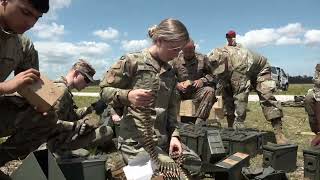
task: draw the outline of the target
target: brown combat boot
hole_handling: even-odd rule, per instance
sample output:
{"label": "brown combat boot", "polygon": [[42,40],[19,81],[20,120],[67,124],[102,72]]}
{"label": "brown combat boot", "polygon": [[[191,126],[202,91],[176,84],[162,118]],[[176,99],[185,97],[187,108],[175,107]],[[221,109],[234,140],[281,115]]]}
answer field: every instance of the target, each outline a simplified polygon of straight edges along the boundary
{"label": "brown combat boot", "polygon": [[282,122],[281,118],[275,118],[277,119],[273,119],[272,118],[271,123],[273,127],[276,139],[277,144],[288,144],[289,142],[287,138],[285,136],[282,129]]}

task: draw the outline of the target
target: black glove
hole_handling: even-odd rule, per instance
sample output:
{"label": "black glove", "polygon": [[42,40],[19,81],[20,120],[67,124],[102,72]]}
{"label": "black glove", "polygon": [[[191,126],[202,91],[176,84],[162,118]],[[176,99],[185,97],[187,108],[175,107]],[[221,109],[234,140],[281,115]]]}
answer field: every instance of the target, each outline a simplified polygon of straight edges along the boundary
{"label": "black glove", "polygon": [[107,105],[107,104],[100,99],[99,100],[91,104],[91,105],[93,108],[94,111],[95,109],[96,114],[101,115],[108,106]]}

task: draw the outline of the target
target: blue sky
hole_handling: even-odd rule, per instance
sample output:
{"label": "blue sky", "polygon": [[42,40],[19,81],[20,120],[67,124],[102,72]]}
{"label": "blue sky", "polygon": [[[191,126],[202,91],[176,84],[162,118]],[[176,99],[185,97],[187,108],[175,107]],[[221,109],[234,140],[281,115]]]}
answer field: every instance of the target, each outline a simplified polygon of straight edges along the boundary
{"label": "blue sky", "polygon": [[291,75],[313,75],[315,65],[320,62],[320,21],[319,0],[271,0],[267,1],[247,0],[240,1],[232,0],[226,1],[200,0],[196,1],[170,0],[95,0],[88,1],[81,0],[50,0],[51,6],[49,13],[44,16],[28,34],[32,38],[39,53],[41,71],[47,74],[53,79],[65,74],[74,62],[79,58],[87,58],[97,70],[96,79],[101,78],[104,72],[122,55],[129,52],[137,51],[150,45],[150,41],[147,36],[147,29],[153,25],[157,24],[163,19],[171,17],[181,20],[187,27],[190,34],[197,44],[197,50],[202,53],[207,54],[213,49],[225,45],[225,33],[232,28],[237,32],[237,41],[267,57],[272,65],[283,67]]}

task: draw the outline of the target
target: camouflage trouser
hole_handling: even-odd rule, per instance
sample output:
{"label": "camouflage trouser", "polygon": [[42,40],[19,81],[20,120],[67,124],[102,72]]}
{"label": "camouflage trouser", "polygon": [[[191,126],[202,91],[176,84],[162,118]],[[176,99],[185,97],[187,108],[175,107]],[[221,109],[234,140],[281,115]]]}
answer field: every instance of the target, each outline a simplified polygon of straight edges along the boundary
{"label": "camouflage trouser", "polygon": [[113,132],[112,128],[108,126],[103,125],[99,127],[92,131],[87,134],[79,136],[72,140],[71,138],[75,134],[71,132],[63,132],[53,137],[48,141],[48,145],[51,151],[54,152],[62,153],[64,151],[68,151],[75,150],[81,148],[100,146],[104,146],[107,142],[111,142],[111,141],[113,137]]}
{"label": "camouflage trouser", "polygon": [[270,120],[283,117],[283,114],[281,104],[276,99],[273,95],[273,93],[275,90],[275,83],[267,73],[262,73],[263,71],[255,77],[251,77],[251,78],[244,74],[233,72],[231,79],[231,87],[224,88],[223,96],[224,100],[225,106],[227,113],[228,123],[229,121],[233,122],[235,120],[240,122],[244,122],[246,115],[246,110],[248,102],[248,97],[250,92],[250,88],[254,88],[258,95],[261,107],[266,120],[270,121]]}
{"label": "camouflage trouser", "polygon": [[48,136],[56,124],[57,119],[52,112],[44,117],[39,113],[34,110],[25,100],[19,97],[15,96],[0,96],[0,112],[1,116],[0,137],[9,136],[7,140],[0,145],[0,166],[4,165],[7,162],[16,159],[20,158],[24,158],[31,152],[39,147],[42,143],[46,142]]}
{"label": "camouflage trouser", "polygon": [[319,125],[320,125],[318,121],[317,120],[315,108],[318,102],[319,103],[320,103],[320,99],[316,97],[320,97],[320,92],[315,92],[314,89],[310,89],[307,94],[304,101],[305,109],[307,113],[309,118],[309,122],[311,130],[316,133],[320,131]]}
{"label": "camouflage trouser", "polygon": [[205,120],[206,119],[209,117],[211,109],[214,103],[215,102],[216,102],[215,92],[214,88],[207,86],[200,88],[191,93],[187,92],[186,94],[182,94],[181,92],[181,99],[185,100],[186,99],[193,99],[193,101],[196,105],[198,107],[195,116]]}
{"label": "camouflage trouser", "polygon": [[[184,158],[183,162],[182,167],[187,170],[190,175],[195,176],[199,175],[200,174],[201,166],[201,160],[199,156],[193,151],[186,146],[186,145],[182,144],[182,150],[183,148],[182,154]],[[134,159],[136,157],[142,155],[147,155],[148,153],[141,146],[137,144],[135,145],[131,143],[130,146],[126,144],[121,144],[120,146],[120,150],[127,165],[129,161]],[[156,149],[159,155],[158,156],[161,162],[174,162],[174,161],[168,154],[167,148],[161,148],[157,145]]]}

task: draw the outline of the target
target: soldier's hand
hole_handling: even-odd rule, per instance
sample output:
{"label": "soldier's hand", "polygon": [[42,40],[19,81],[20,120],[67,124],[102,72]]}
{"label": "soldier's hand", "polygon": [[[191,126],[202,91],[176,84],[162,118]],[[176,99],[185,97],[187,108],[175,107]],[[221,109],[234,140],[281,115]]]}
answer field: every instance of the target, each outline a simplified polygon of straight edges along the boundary
{"label": "soldier's hand", "polygon": [[182,146],[180,140],[176,137],[172,137],[170,142],[169,153],[170,154],[179,154],[179,156],[182,152]]}
{"label": "soldier's hand", "polygon": [[178,82],[176,86],[177,90],[178,90],[184,93],[186,92],[187,88],[184,84],[184,82],[179,82],[179,84]]}
{"label": "soldier's hand", "polygon": [[146,106],[150,105],[150,104],[154,99],[154,95],[150,90],[140,89],[134,89],[136,90],[131,90],[128,95],[128,99],[130,102],[132,104],[136,106]]}
{"label": "soldier's hand", "polygon": [[114,122],[118,122],[122,119],[121,118],[118,114],[113,114],[111,117],[112,121]]}
{"label": "soldier's hand", "polygon": [[195,88],[199,88],[203,87],[203,81],[200,79],[194,81],[193,85]]}
{"label": "soldier's hand", "polygon": [[318,133],[311,142],[311,145],[314,146],[319,146],[320,144],[320,134]]}
{"label": "soldier's hand", "polygon": [[38,80],[40,80],[40,72],[36,70],[31,68],[18,74],[12,79],[8,81],[1,83],[1,90],[3,94],[8,94],[16,92],[18,89],[22,88],[27,85],[37,81]]}

